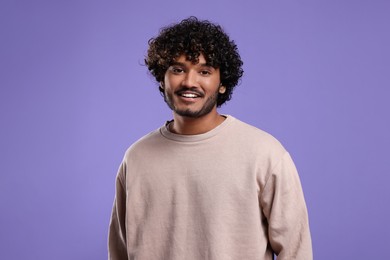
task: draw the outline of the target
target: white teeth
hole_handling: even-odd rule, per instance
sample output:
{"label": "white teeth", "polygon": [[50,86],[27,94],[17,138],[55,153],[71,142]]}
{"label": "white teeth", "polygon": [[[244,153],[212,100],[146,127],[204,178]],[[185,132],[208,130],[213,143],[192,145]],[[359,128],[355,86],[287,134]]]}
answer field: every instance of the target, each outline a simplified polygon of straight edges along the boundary
{"label": "white teeth", "polygon": [[188,94],[186,93],[181,95],[184,97],[189,98],[195,98],[198,96],[194,94]]}

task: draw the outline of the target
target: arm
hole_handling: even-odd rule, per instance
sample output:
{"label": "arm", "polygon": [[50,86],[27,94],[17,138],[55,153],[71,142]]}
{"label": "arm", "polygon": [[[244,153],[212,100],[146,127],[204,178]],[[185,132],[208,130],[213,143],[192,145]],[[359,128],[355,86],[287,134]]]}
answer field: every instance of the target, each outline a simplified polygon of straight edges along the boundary
{"label": "arm", "polygon": [[108,246],[108,259],[113,260],[123,260],[128,259],[127,255],[126,236],[126,228],[125,224],[126,212],[126,191],[124,183],[124,179],[125,167],[123,163],[119,169],[119,171],[116,180],[116,193],[113,206],[109,229]]}
{"label": "arm", "polygon": [[260,202],[264,213],[268,221],[268,235],[271,246],[276,255],[278,260],[313,260],[312,249],[307,210],[301,185],[297,171],[290,155],[286,152],[280,161],[272,170],[269,174],[268,179],[261,194]]}

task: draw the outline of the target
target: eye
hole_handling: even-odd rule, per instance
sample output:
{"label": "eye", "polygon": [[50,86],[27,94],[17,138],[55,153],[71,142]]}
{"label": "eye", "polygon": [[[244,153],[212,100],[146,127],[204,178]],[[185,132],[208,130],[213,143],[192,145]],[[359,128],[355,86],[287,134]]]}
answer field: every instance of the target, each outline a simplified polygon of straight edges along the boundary
{"label": "eye", "polygon": [[206,76],[211,74],[211,71],[207,70],[202,70],[201,69],[200,74]]}
{"label": "eye", "polygon": [[172,67],[170,70],[175,74],[180,74],[184,72],[184,70],[182,68],[178,67]]}

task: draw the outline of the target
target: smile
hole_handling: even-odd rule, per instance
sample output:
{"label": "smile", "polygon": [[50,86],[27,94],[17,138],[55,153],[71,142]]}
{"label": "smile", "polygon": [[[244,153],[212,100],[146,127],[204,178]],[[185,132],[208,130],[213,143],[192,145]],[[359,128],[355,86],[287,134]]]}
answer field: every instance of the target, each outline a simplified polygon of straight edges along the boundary
{"label": "smile", "polygon": [[192,90],[180,90],[182,91],[177,91],[176,94],[181,97],[185,98],[189,98],[191,99],[203,97],[203,94],[198,91]]}
{"label": "smile", "polygon": [[180,96],[188,98],[195,98],[199,97],[195,94],[185,93],[181,94],[180,95]]}

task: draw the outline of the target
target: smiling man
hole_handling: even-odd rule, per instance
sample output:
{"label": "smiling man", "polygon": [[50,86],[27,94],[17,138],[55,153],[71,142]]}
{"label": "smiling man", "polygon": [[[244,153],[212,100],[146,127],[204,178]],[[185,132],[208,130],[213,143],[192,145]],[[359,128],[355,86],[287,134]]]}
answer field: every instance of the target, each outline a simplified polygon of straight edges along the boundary
{"label": "smiling man", "polygon": [[162,29],[157,37],[150,40],[148,53],[145,61],[149,70],[159,84],[159,89],[173,114],[173,118],[160,128],[150,133],[132,145],[127,151],[117,174],[116,191],[109,231],[109,259],[158,260],[199,260],[203,259],[214,260],[238,259],[249,260],[271,260],[276,254],[278,260],[312,260],[311,241],[306,207],[298,174],[289,154],[277,140],[270,135],[231,116],[218,114],[217,108],[230,99],[233,91],[243,73],[241,60],[237,48],[220,26],[191,17],[176,24]]}
{"label": "smiling man", "polygon": [[223,94],[226,90],[221,81],[219,68],[215,68],[207,63],[203,54],[199,53],[196,63],[189,61],[185,55],[179,55],[167,70],[164,77],[164,81],[160,83],[164,93],[165,100],[168,105],[174,112],[174,121],[169,124],[170,131],[179,134],[199,134],[204,133],[214,128],[223,122],[225,118],[219,115],[216,108],[219,94]]}

